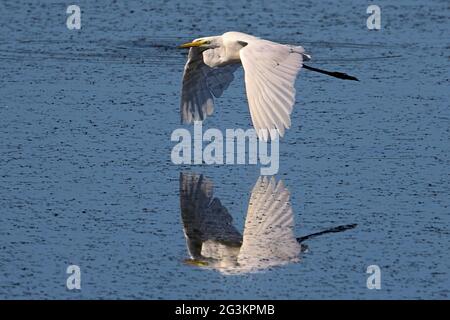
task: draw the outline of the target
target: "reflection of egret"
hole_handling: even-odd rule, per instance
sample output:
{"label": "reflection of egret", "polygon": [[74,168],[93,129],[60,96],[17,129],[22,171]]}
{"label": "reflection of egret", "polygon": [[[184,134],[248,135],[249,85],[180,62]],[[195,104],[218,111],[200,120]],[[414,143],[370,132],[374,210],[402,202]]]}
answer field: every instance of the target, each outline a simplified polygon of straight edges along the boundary
{"label": "reflection of egret", "polygon": [[267,141],[271,129],[278,131],[280,137],[284,135],[285,128],[289,128],[291,124],[290,117],[295,100],[295,93],[294,82],[301,67],[313,71],[348,80],[357,80],[356,78],[340,72],[331,72],[303,65],[303,61],[308,61],[310,57],[301,46],[285,45],[265,40],[246,34],[238,32],[227,32],[220,36],[216,36],[200,38],[180,46],[182,48],[190,48],[188,60],[184,71],[181,104],[181,114],[183,122],[189,123],[195,120],[203,120],[213,112],[213,97],[220,97],[232,81],[234,71],[242,64],[244,69],[246,90],[252,122],[260,137]]}
{"label": "reflection of egret", "polygon": [[290,201],[290,193],[281,180],[277,184],[274,178],[260,177],[257,181],[252,191],[247,212],[243,237],[232,224],[232,218],[219,199],[213,196],[213,186],[211,181],[203,176],[192,173],[181,173],[180,178],[180,198],[181,212],[188,250],[191,258],[185,262],[193,265],[211,268],[227,274],[251,272],[299,261],[299,255],[302,248],[300,242],[323,233],[343,231],[356,225],[342,226],[304,237],[296,239],[293,232],[294,224],[293,213]]}

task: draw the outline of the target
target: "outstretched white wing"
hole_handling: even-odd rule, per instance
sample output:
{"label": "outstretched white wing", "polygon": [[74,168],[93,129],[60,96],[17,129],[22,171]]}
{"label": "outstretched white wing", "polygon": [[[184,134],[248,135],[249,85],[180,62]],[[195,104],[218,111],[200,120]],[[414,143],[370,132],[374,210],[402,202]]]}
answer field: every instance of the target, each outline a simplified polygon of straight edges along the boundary
{"label": "outstretched white wing", "polygon": [[234,79],[233,73],[240,65],[234,64],[212,68],[205,64],[203,54],[214,55],[214,48],[203,52],[197,46],[189,49],[188,59],[184,69],[180,110],[181,112],[181,119],[183,123],[190,123],[193,121],[202,121],[214,111],[214,105],[213,96],[217,98],[220,97]]}
{"label": "outstretched white wing", "polygon": [[192,258],[198,258],[202,255],[205,255],[205,249],[210,256],[214,254],[221,255],[217,252],[222,247],[238,247],[241,245],[242,237],[232,224],[232,218],[219,199],[213,197],[213,184],[207,177],[193,173],[180,173],[180,201],[181,213],[188,250]]}
{"label": "outstretched white wing", "polygon": [[249,204],[243,237],[243,242],[238,257],[238,263],[244,269],[262,269],[298,260],[301,247],[295,237],[293,232],[294,224],[293,213],[290,201],[290,193],[281,180],[276,184],[274,178],[260,177],[253,188]]}
{"label": "outstretched white wing", "polygon": [[270,129],[276,129],[281,137],[284,135],[285,128],[289,128],[291,123],[290,117],[295,101],[295,89],[294,84],[297,75],[302,66],[304,55],[304,49],[301,47],[296,47],[280,44],[265,40],[257,39],[249,42],[247,46],[240,50],[240,57],[244,69],[246,89],[250,112],[253,124],[260,137],[266,141],[268,140]]}

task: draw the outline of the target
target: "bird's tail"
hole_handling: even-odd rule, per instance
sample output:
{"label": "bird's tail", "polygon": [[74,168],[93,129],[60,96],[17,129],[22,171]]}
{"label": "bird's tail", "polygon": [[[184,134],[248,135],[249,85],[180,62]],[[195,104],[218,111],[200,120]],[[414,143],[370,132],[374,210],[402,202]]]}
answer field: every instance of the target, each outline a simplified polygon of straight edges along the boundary
{"label": "bird's tail", "polygon": [[306,53],[302,53],[303,61],[310,61],[311,59],[311,55],[310,55]]}

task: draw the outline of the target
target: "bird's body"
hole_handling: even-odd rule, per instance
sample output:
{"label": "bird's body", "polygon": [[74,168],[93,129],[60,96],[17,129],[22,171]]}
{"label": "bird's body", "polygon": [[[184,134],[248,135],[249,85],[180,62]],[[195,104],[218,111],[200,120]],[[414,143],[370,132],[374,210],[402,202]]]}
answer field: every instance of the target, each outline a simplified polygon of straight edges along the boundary
{"label": "bird's body", "polygon": [[297,75],[303,66],[308,69],[342,79],[353,80],[358,80],[343,73],[327,71],[302,65],[304,61],[308,61],[310,57],[301,46],[286,45],[258,38],[254,36],[238,32],[227,32],[220,36],[200,38],[180,46],[182,48],[190,48],[188,59],[184,69],[181,105],[181,112],[182,122],[202,121],[213,112],[214,97],[219,98],[234,79],[233,73],[241,64],[244,70],[246,90],[252,122],[259,137],[265,140],[276,135],[283,136],[285,131],[291,124],[290,116],[295,102],[295,95],[296,91],[294,86]]}
{"label": "bird's body", "polygon": [[191,258],[185,262],[193,265],[211,268],[227,274],[254,272],[276,266],[298,261],[302,247],[293,234],[294,222],[293,212],[290,202],[290,193],[281,180],[277,184],[273,178],[260,177],[253,188],[249,202],[243,235],[233,226],[233,220],[227,209],[218,198],[214,197],[212,181],[202,175],[190,173],[181,173],[180,178],[180,197],[181,213],[188,250]]}
{"label": "bird's body", "polygon": [[302,47],[280,44],[238,32],[228,32],[220,36],[200,38],[181,46],[190,48],[189,57],[185,67],[183,82],[181,109],[182,121],[186,123],[203,120],[213,112],[213,97],[219,98],[234,78],[233,73],[241,64],[244,68],[246,89],[252,121],[258,135],[265,140],[277,133],[283,137],[285,129],[291,127],[290,116],[295,100],[295,91],[294,82],[304,60],[310,59]]}
{"label": "bird's body", "polygon": [[213,269],[225,274],[238,274],[261,271],[265,269],[300,261],[300,253],[307,251],[307,246],[303,242],[321,235],[345,231],[356,227],[356,224],[342,225],[297,238],[294,235],[294,216],[290,198],[290,192],[281,179],[277,184],[274,177],[259,177],[252,190],[248,205],[243,235],[233,226],[233,219],[227,209],[218,198],[214,196],[212,181],[203,175],[190,172],[180,173],[180,204],[183,227],[190,259],[184,261],[188,264]]}

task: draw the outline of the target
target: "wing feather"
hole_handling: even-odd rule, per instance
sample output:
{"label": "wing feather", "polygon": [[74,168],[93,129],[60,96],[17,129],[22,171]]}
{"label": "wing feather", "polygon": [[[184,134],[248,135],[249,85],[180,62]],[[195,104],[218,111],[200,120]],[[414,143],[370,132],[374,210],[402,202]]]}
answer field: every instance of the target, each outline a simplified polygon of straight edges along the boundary
{"label": "wing feather", "polygon": [[285,129],[291,126],[290,116],[295,102],[295,79],[302,66],[304,54],[303,48],[279,44],[265,40],[259,39],[254,41],[250,41],[248,45],[240,50],[240,57],[245,73],[245,81],[248,101],[253,124],[260,137],[266,140],[269,135],[267,131],[275,128],[282,137]]}
{"label": "wing feather", "polygon": [[216,67],[212,68],[205,64],[203,54],[211,55],[210,51],[215,51],[212,49],[203,51],[198,48],[194,47],[189,49],[188,59],[184,69],[182,85],[182,90],[180,107],[182,123],[190,123],[194,121],[201,121],[213,113],[214,107],[214,97],[219,98],[234,79],[233,73],[239,66],[239,64],[232,64],[221,67]]}
{"label": "wing feather", "polygon": [[214,197],[212,181],[202,175],[191,173],[180,173],[180,199],[181,215],[188,249],[192,258],[197,258],[201,256],[202,251],[202,247],[205,242],[223,244],[236,246],[241,244],[242,239],[241,235],[232,224],[232,218],[225,206],[222,205],[220,200]]}
{"label": "wing feather", "polygon": [[296,240],[293,232],[294,224],[293,213],[290,201],[290,194],[282,181],[276,183],[274,178],[260,177],[254,187],[250,199],[249,204],[243,237],[243,242],[238,257],[238,261],[239,265],[245,268],[252,268],[259,269],[282,264],[297,260],[300,252],[300,245]]}

